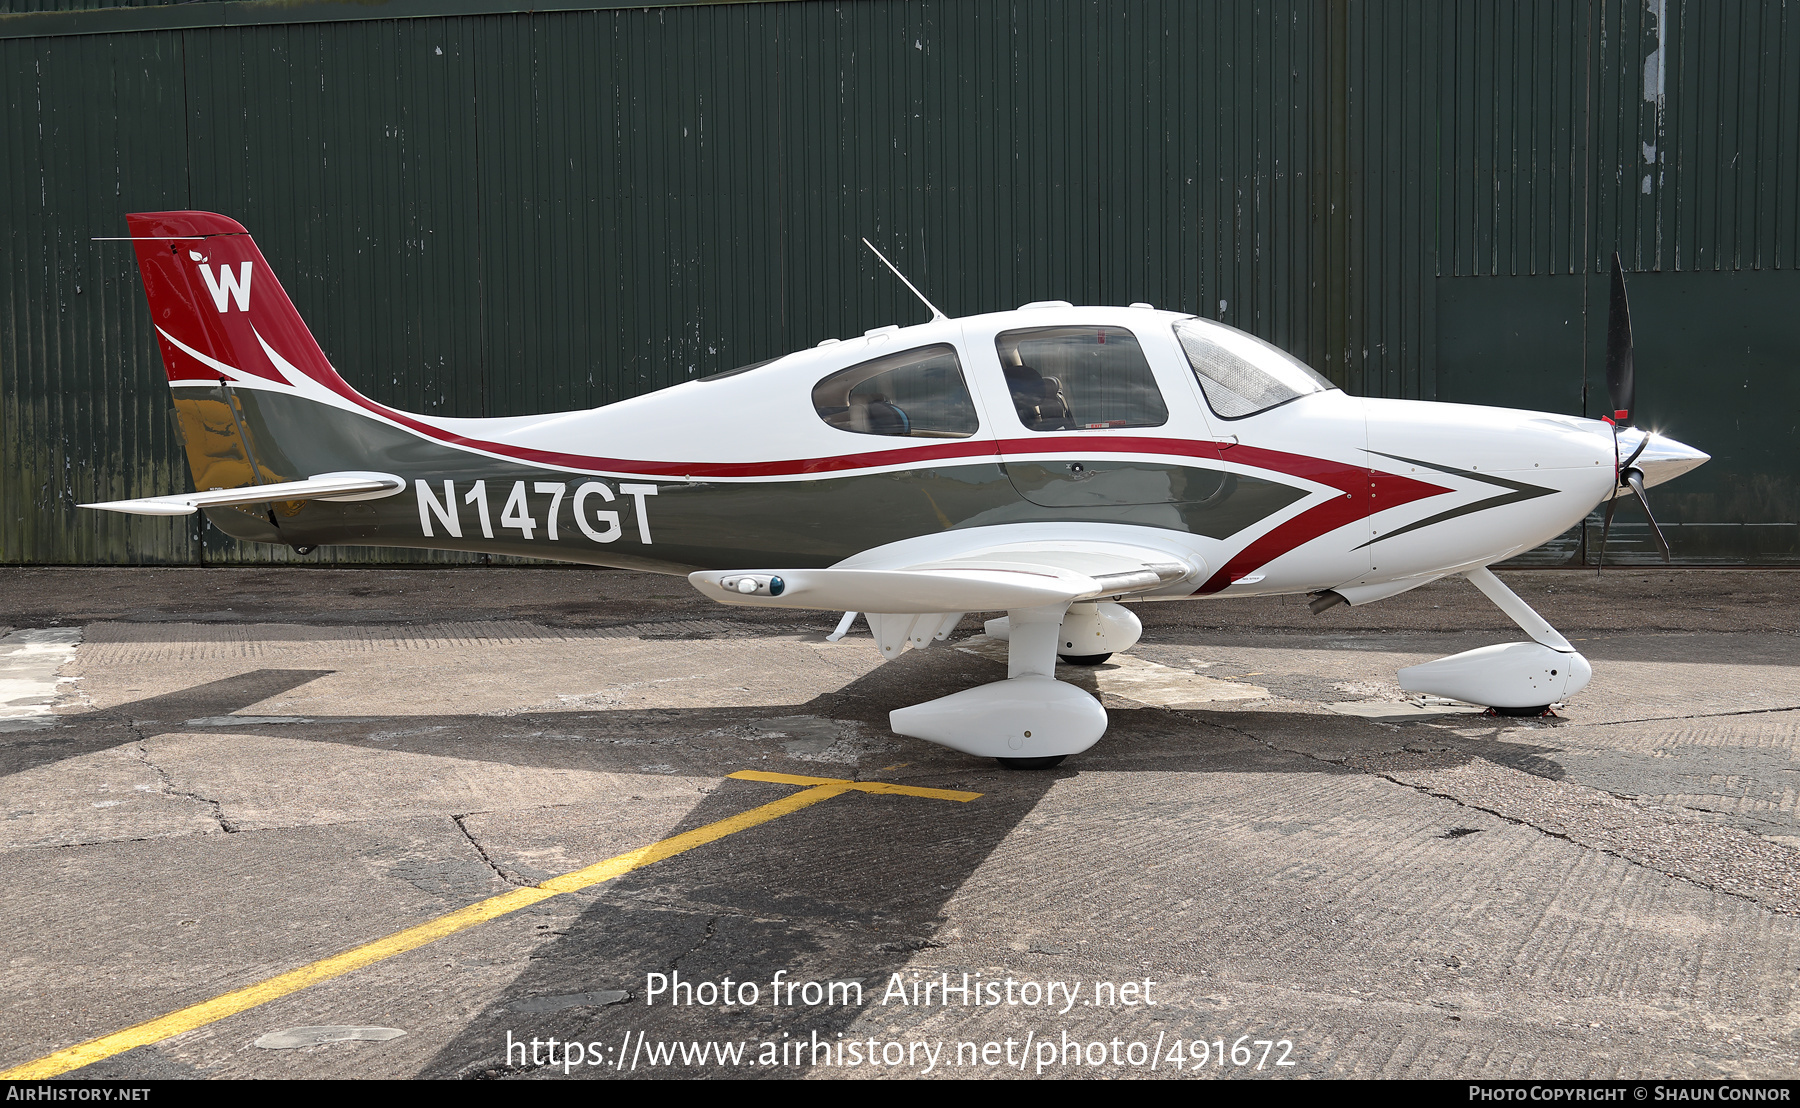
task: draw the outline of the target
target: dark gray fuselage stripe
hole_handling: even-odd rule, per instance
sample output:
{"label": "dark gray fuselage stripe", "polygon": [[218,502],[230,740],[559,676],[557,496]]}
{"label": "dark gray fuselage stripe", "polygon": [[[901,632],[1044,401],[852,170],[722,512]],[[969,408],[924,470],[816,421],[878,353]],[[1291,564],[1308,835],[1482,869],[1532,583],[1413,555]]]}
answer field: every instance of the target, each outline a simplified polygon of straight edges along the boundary
{"label": "dark gray fuselage stripe", "polygon": [[1464,506],[1448,510],[1371,539],[1355,549],[1362,549],[1381,541],[1473,513],[1554,494],[1557,490],[1495,476],[1372,450],[1368,450],[1370,454],[1493,485],[1503,486],[1510,491]]}
{"label": "dark gray fuselage stripe", "polygon": [[[966,461],[922,461],[916,469],[813,478],[722,481],[604,477],[496,459],[428,440],[363,415],[275,392],[244,390],[245,416],[265,465],[284,478],[355,468],[392,472],[409,480],[408,491],[390,498],[350,503],[315,501],[278,506],[279,531],[265,517],[231,509],[208,510],[212,523],[239,539],[297,545],[349,544],[462,550],[673,572],[692,568],[822,567],[875,546],[938,531],[1004,524],[1095,522],[1161,528],[1228,541],[1308,495],[1304,489],[1274,480],[1171,462],[1091,462],[1077,475],[1033,461],[1011,476],[995,456]],[[584,516],[592,527],[609,528],[592,517],[596,511],[616,512],[619,533],[604,544],[590,541],[572,514],[583,484],[604,483],[616,499],[587,498]],[[524,516],[533,520],[531,539],[501,519],[517,483],[524,482]],[[656,485],[656,495],[633,498],[623,490],[630,483]],[[537,491],[539,481],[565,489],[559,501]],[[419,481],[437,507],[422,508]],[[550,540],[548,514],[555,505],[556,539]],[[640,542],[640,512],[653,542]],[[441,522],[440,511],[455,519],[457,535]],[[487,526],[483,528],[479,502],[486,500]],[[430,518],[434,534],[426,536],[421,522]]]}

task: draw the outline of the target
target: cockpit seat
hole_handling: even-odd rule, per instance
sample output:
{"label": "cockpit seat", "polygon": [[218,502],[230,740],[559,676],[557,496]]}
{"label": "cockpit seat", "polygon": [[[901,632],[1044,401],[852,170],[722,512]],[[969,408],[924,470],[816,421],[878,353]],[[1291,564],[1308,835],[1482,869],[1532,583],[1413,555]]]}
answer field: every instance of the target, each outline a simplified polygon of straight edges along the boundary
{"label": "cockpit seat", "polygon": [[884,396],[878,395],[870,399],[866,407],[867,433],[897,436],[910,436],[910,421],[902,409],[887,401]]}
{"label": "cockpit seat", "polygon": [[1021,424],[1029,429],[1035,428],[1043,393],[1043,376],[1032,367],[1020,364],[1005,366],[1004,371],[1011,397]]}
{"label": "cockpit seat", "polygon": [[1044,376],[1032,367],[1023,364],[1004,367],[1009,389],[1021,423],[1028,429],[1036,431],[1066,430],[1074,427],[1072,412],[1064,397],[1059,379]]}
{"label": "cockpit seat", "polygon": [[1074,422],[1072,412],[1063,394],[1061,384],[1057,377],[1042,377],[1042,396],[1037,407],[1037,420],[1032,429],[1042,431],[1074,429]]}

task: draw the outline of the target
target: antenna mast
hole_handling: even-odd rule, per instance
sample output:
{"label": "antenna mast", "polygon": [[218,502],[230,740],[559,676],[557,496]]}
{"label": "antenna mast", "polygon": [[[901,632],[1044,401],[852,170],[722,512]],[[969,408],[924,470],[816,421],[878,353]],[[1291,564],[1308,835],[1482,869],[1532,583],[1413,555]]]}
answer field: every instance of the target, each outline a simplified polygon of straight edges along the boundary
{"label": "antenna mast", "polygon": [[902,282],[931,312],[934,321],[948,318],[945,314],[924,296],[891,261],[864,236],[861,241],[874,253],[876,257],[894,273]]}

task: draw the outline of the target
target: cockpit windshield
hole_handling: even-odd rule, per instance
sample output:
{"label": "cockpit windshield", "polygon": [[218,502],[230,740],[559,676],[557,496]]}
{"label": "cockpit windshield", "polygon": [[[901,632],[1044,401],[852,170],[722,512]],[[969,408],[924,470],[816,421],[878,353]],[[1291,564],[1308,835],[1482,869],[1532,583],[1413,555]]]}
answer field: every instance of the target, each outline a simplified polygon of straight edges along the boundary
{"label": "cockpit windshield", "polygon": [[1212,410],[1222,418],[1234,419],[1252,415],[1303,396],[1337,388],[1330,381],[1278,347],[1234,327],[1198,318],[1177,321],[1174,331]]}

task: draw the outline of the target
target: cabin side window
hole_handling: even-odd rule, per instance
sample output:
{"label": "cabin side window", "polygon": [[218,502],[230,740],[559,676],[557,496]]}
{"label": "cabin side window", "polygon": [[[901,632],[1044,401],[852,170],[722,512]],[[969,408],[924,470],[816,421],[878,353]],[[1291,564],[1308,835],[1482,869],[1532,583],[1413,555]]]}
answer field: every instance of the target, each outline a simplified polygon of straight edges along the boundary
{"label": "cabin side window", "polygon": [[1130,331],[1115,327],[1054,327],[1002,332],[997,338],[997,350],[1017,415],[1025,428],[1037,432],[1162,426],[1168,419],[1167,407],[1136,337]]}
{"label": "cabin side window", "polygon": [[861,434],[929,438],[968,438],[977,432],[979,421],[954,348],[945,343],[888,355],[841,370],[821,380],[812,391],[813,406],[822,420],[833,428]]}

